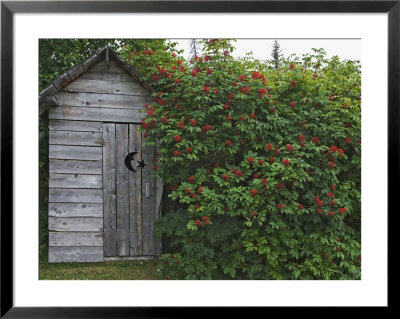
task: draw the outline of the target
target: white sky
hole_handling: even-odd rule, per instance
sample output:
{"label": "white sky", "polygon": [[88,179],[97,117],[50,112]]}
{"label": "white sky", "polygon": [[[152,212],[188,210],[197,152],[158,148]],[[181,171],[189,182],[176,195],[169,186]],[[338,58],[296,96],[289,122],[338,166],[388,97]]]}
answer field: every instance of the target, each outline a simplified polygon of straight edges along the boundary
{"label": "white sky", "polygon": [[[323,48],[329,57],[337,55],[342,59],[359,60],[361,61],[361,39],[236,39],[238,40],[232,44],[236,48],[232,55],[235,57],[244,57],[246,53],[252,51],[252,55],[254,58],[263,60],[271,58],[272,46],[274,40],[277,40],[280,45],[281,53],[286,57],[293,53],[300,57],[306,53],[312,53],[311,48]],[[179,43],[178,48],[185,50],[184,55],[186,58],[189,56],[190,48],[189,49],[190,39],[171,39]]]}

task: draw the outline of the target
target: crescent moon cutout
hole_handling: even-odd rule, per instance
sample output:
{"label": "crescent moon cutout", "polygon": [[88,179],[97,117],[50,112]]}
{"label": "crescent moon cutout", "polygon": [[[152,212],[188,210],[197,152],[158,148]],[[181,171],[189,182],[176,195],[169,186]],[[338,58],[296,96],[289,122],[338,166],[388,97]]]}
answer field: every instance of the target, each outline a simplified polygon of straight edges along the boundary
{"label": "crescent moon cutout", "polygon": [[134,172],[136,172],[136,171],[132,166],[131,162],[136,154],[138,153],[136,152],[130,152],[132,153],[128,153],[125,158],[125,166],[130,170]]}

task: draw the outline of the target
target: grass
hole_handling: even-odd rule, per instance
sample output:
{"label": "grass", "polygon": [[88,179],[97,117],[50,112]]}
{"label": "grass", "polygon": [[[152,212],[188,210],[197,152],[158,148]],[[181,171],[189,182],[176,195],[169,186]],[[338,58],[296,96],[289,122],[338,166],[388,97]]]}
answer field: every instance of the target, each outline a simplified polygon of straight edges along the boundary
{"label": "grass", "polygon": [[156,280],[160,279],[159,272],[157,268],[158,260],[117,261],[108,261],[96,263],[49,263],[45,260],[42,259],[39,264],[39,279],[42,280]]}

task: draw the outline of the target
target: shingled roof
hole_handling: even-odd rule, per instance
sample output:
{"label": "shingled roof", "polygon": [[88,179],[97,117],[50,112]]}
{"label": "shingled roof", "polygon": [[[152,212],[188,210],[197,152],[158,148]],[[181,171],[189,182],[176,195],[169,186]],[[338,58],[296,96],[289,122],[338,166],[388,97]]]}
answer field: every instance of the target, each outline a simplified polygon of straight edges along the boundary
{"label": "shingled roof", "polygon": [[39,94],[39,115],[40,115],[47,111],[50,105],[58,105],[58,99],[56,94],[61,91],[68,85],[90,70],[94,66],[101,61],[106,60],[108,65],[111,59],[115,61],[131,78],[143,86],[143,88],[150,93],[154,92],[154,90],[149,83],[145,81],[143,77],[135,68],[123,61],[121,57],[110,47],[106,46],[101,49],[90,57],[76,65],[68,71],[62,74],[56,78],[43,89]]}

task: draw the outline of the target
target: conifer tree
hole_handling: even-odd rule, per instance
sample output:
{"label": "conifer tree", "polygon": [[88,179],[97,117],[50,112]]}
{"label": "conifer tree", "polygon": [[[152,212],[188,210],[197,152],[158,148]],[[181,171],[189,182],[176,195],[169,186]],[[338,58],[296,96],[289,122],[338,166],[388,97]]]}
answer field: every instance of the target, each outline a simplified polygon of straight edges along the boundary
{"label": "conifer tree", "polygon": [[280,65],[280,60],[282,56],[280,46],[278,42],[278,41],[275,40],[272,46],[273,48],[272,53],[271,55],[273,59],[272,62],[275,69],[278,69]]}

